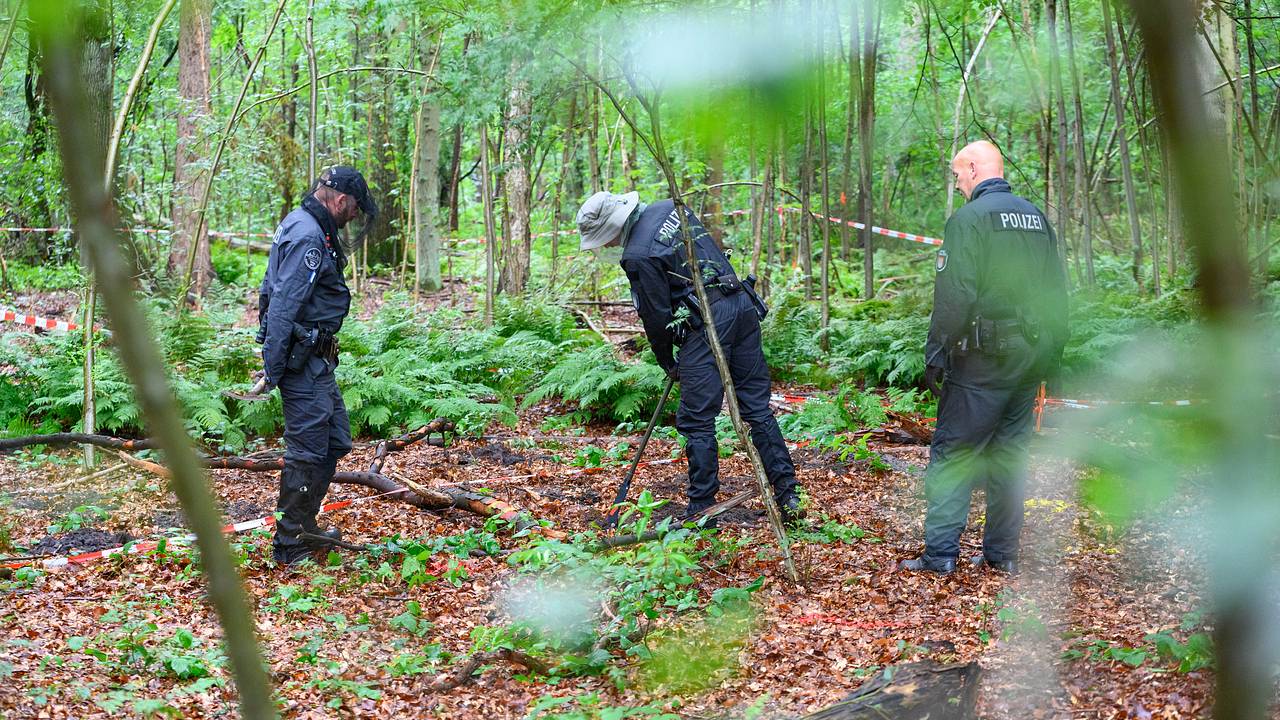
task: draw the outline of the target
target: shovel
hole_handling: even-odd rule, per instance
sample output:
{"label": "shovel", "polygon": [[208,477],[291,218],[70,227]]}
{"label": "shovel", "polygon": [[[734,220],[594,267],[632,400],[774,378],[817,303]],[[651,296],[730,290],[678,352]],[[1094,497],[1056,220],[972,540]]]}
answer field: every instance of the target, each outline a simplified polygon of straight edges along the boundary
{"label": "shovel", "polygon": [[621,510],[621,506],[626,500],[633,479],[646,447],[649,441],[675,382],[675,376],[670,376],[664,390],[637,450],[629,470],[616,495],[613,505],[605,517],[603,526],[610,529],[616,527]]}

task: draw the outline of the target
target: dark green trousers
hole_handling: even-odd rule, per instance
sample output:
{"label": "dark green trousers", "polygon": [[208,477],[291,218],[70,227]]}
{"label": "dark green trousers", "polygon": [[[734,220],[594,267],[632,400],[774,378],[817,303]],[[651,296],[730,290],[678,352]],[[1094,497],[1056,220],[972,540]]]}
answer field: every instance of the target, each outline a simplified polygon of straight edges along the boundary
{"label": "dark green trousers", "polygon": [[986,516],[982,552],[990,562],[1017,560],[1020,534],[1023,522],[1028,450],[1036,386],[1026,385],[1010,388],[975,387],[957,383],[948,376],[940,399],[937,424],[930,450],[930,464],[926,473],[925,486],[928,507],[925,526],[925,562],[959,558],[959,538],[966,524],[973,489],[980,484],[986,487]]}

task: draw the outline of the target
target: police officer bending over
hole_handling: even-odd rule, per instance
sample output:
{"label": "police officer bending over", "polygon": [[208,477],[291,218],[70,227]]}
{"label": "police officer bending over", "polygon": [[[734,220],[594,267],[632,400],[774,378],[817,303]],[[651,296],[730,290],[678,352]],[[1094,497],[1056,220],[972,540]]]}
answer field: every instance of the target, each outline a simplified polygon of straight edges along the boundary
{"label": "police officer bending over", "polygon": [[[587,200],[576,217],[584,251],[622,244],[621,265],[628,278],[637,311],[659,365],[682,384],[675,426],[685,439],[688,464],[688,519],[714,504],[718,487],[718,449],[714,423],[723,403],[723,385],[704,332],[674,201],[666,199],[647,206],[639,202],[638,192],[617,195],[600,191]],[[724,254],[694,214],[686,209],[688,227],[695,237],[695,249],[719,338],[727,358],[743,420],[750,424],[752,441],[759,453],[785,521],[792,521],[800,515],[800,505],[793,463],[769,404],[771,391],[770,376],[761,345],[760,321],[766,311],[750,284],[741,282]]]}
{"label": "police officer bending over", "polygon": [[955,570],[960,550],[959,539],[966,522],[973,486],[985,482],[987,507],[982,554],[970,562],[1009,572],[1016,571],[1023,516],[1028,451],[1033,405],[1040,381],[1056,373],[1068,334],[1065,271],[1058,253],[1057,240],[1042,211],[1013,192],[1003,176],[1003,160],[997,147],[983,140],[963,148],[951,163],[957,189],[969,200],[946,223],[944,246],[937,252],[934,306],[926,347],[926,381],[939,398],[938,418],[925,479],[927,506],[924,555],[901,563],[904,569],[945,574]]}
{"label": "police officer bending over", "polygon": [[266,387],[279,387],[283,404],[286,451],[281,475],[273,553],[276,563],[293,564],[306,559],[325,542],[298,537],[302,533],[338,540],[342,536],[337,529],[319,529],[316,519],[339,460],[350,451],[352,444],[347,413],[333,373],[339,361],[336,335],[349,311],[350,293],[342,275],[347,260],[337,233],[362,210],[367,222],[378,213],[363,176],[353,168],[339,166],[326,169],[300,207],[286,216],[276,231],[260,293],[259,318]]}

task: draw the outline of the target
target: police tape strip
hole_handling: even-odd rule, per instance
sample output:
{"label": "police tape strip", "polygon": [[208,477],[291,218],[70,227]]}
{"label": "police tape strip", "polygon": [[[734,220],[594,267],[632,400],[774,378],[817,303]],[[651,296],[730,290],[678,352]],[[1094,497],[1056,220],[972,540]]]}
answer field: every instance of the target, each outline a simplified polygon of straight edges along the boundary
{"label": "police tape strip", "polygon": [[[0,313],[0,322],[6,322],[25,325],[46,330],[55,330],[67,332],[79,331],[83,326],[70,322],[62,320],[29,315],[4,308]],[[94,324],[94,330],[109,335],[112,331],[104,329],[100,324]]]}
{"label": "police tape strip", "polygon": [[65,321],[24,314],[11,310],[5,309],[0,319],[4,322],[14,323],[49,330],[57,330],[71,332],[81,329],[78,324]]}
{"label": "police tape strip", "polygon": [[[939,246],[943,244],[942,239],[894,230],[873,225],[870,228],[873,233],[930,245]],[[865,229],[866,225],[861,222],[813,213],[814,216],[838,225],[843,224],[858,229]],[[779,205],[775,211],[781,216],[784,212],[799,213],[804,212],[801,208]],[[728,211],[722,214],[731,216],[749,214],[751,209],[742,209],[738,210]]]}
{"label": "police tape strip", "polygon": [[[62,232],[74,232],[74,228],[70,227],[52,226],[54,227],[0,227],[0,232],[23,232],[52,234]],[[223,238],[250,237],[271,238],[275,236],[271,233],[224,231],[207,231],[208,236]],[[173,230],[166,228],[118,228],[119,232],[146,234],[163,234],[172,233]]]}

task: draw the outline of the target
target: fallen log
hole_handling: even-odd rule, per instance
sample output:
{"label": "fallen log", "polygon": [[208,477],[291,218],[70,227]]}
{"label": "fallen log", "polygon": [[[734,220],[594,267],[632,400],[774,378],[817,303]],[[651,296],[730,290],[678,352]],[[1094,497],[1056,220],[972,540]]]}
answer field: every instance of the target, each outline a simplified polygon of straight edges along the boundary
{"label": "fallen log", "polygon": [[[110,450],[134,451],[159,448],[158,443],[152,438],[129,439],[97,434],[77,433],[52,433],[0,439],[0,454],[35,445],[61,446],[74,445],[91,445]],[[438,418],[415,430],[395,438],[383,440],[378,443],[380,457],[385,458],[386,454],[403,450],[434,433],[442,434],[453,431],[455,424],[444,418]],[[274,470],[282,468],[281,460],[273,465],[243,464],[251,462],[247,459],[234,457],[205,457],[204,461],[206,468],[217,469]]]}
{"label": "fallen log", "polygon": [[844,700],[804,717],[804,720],[882,720],[889,717],[898,720],[966,720],[975,717],[975,707],[981,669],[977,662],[946,665],[930,660],[890,666],[862,685]]}
{"label": "fallen log", "polygon": [[34,445],[42,445],[59,446],[88,444],[107,449],[132,451],[158,448],[158,443],[151,438],[129,439],[96,434],[76,433],[53,433],[51,434],[35,435],[0,439],[0,453],[7,452]]}

